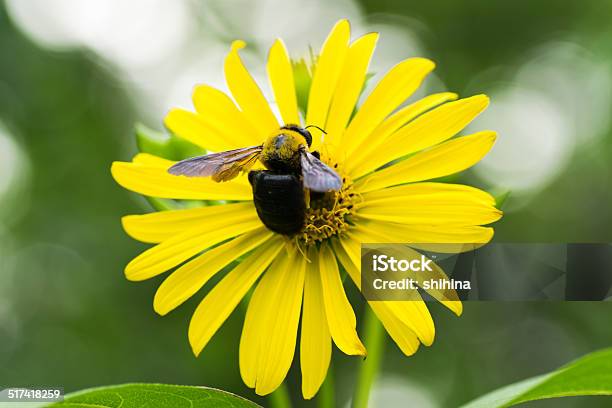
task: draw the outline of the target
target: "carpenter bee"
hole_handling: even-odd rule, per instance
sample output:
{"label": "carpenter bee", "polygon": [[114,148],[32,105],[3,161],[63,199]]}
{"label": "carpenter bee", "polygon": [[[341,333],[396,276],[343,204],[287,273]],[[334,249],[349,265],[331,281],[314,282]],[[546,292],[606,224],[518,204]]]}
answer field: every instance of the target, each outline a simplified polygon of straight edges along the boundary
{"label": "carpenter bee", "polygon": [[[244,172],[249,172],[248,178],[253,190],[253,200],[259,217],[266,227],[275,232],[290,236],[299,232],[304,227],[306,207],[306,194],[314,193],[318,194],[341,189],[343,181],[334,170],[320,160],[318,152],[309,152],[313,137],[307,129],[313,125],[303,128],[296,125],[285,125],[267,139],[262,145],[243,148],[186,159],[175,164],[168,169],[169,174],[193,177],[212,177],[213,181],[221,182],[230,180]],[[250,171],[258,159],[267,170]]]}

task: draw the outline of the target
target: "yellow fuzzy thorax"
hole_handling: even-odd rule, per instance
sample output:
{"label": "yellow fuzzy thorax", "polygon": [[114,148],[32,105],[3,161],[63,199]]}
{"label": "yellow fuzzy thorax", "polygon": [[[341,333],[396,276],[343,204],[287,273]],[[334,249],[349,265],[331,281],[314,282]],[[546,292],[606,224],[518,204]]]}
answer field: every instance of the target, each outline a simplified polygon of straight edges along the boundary
{"label": "yellow fuzzy thorax", "polygon": [[264,143],[260,158],[261,162],[269,168],[268,163],[273,160],[280,160],[287,163],[292,167],[299,168],[299,149],[302,147],[307,147],[307,143],[304,137],[295,131],[287,129],[281,129],[280,131],[268,137]]}

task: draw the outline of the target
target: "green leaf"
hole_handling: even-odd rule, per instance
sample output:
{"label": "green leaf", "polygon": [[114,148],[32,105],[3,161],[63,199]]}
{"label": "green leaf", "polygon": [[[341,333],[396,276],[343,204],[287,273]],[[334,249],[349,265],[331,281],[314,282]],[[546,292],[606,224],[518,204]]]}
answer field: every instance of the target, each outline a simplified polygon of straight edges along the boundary
{"label": "green leaf", "polygon": [[558,397],[577,396],[612,395],[612,347],[589,354],[564,366],[553,372],[521,381],[501,388],[483,396],[463,406],[462,408],[478,408],[509,407],[524,402]]}
{"label": "green leaf", "polygon": [[[292,63],[298,108],[305,117],[308,104],[309,93],[312,81],[312,77],[314,68],[314,64],[308,64],[304,58],[296,61],[292,60]],[[311,56],[312,54],[312,48],[311,50]]]}
{"label": "green leaf", "polygon": [[204,154],[205,150],[181,138],[153,130],[141,124],[137,124],[135,128],[135,134],[138,148],[140,152],[152,154],[166,159],[179,161],[186,158]]}
{"label": "green leaf", "polygon": [[49,407],[90,408],[134,408],[138,407],[177,408],[252,408],[260,406],[250,401],[227,392],[211,388],[160,384],[126,384],[120,385],[90,389],[67,395],[64,401],[49,405]]}

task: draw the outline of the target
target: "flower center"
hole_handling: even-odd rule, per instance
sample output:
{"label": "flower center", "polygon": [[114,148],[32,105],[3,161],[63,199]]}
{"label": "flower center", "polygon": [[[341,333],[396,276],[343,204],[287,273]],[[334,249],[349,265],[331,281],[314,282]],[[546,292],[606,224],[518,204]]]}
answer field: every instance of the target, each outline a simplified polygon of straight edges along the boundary
{"label": "flower center", "polygon": [[354,192],[353,186],[351,181],[344,177],[342,190],[323,193],[310,192],[310,196],[309,205],[305,213],[305,225],[297,238],[306,244],[310,245],[340,234],[348,229],[349,225],[347,221],[347,217],[354,213],[355,203],[357,196]]}

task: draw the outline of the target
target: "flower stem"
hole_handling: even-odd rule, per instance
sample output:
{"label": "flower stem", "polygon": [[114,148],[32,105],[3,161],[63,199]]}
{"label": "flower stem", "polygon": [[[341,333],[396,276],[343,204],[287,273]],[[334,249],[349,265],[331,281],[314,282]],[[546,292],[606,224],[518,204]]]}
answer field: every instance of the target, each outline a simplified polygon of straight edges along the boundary
{"label": "flower stem", "polygon": [[273,408],[291,408],[292,404],[291,403],[289,392],[285,383],[282,383],[274,392],[269,395],[270,406]]}
{"label": "flower stem", "polygon": [[317,397],[317,404],[318,408],[334,408],[336,405],[335,401],[334,380],[333,363],[330,363],[326,377],[322,385]]}
{"label": "flower stem", "polygon": [[380,367],[385,345],[384,328],[368,305],[365,306],[365,331],[364,338],[368,355],[361,365],[352,403],[352,408],[367,408],[371,388],[375,380]]}

